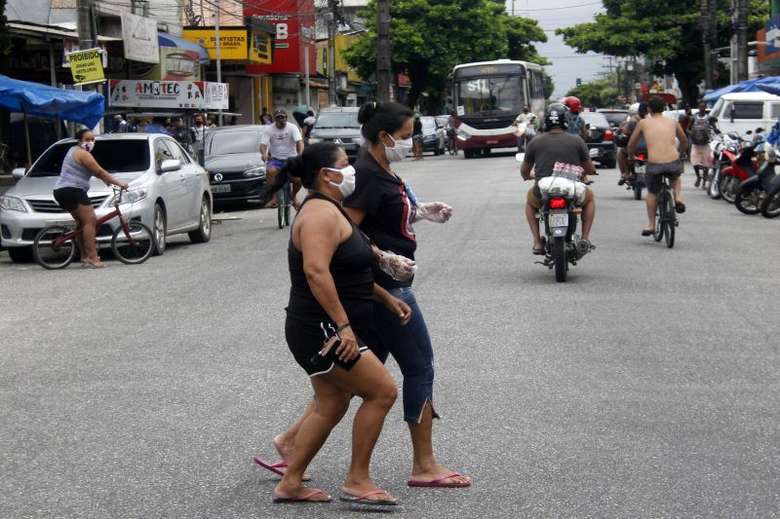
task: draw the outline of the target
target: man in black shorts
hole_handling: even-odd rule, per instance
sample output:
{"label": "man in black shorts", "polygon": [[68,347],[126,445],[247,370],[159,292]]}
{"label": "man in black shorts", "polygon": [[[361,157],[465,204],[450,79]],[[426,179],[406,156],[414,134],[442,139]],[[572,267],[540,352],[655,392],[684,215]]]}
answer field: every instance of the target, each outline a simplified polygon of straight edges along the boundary
{"label": "man in black shorts", "polygon": [[635,151],[641,137],[646,139],[648,151],[648,159],[646,171],[646,181],[648,193],[646,200],[646,205],[649,224],[642,232],[642,236],[650,236],[654,233],[657,201],[656,196],[660,190],[662,176],[667,176],[671,179],[676,212],[681,213],[685,212],[686,207],[682,200],[681,193],[682,182],[680,177],[684,169],[683,163],[680,159],[681,153],[687,149],[688,142],[684,131],[678,122],[663,115],[665,105],[663,99],[657,96],[651,99],[649,103],[650,116],[640,121],[633,132],[628,144],[628,155],[629,161],[633,161]]}

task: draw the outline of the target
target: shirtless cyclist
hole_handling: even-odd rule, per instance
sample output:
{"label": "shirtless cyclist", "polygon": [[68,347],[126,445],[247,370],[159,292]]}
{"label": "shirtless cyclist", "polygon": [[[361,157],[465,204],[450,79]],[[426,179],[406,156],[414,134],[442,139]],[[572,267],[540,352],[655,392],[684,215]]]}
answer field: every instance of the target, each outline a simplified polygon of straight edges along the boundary
{"label": "shirtless cyclist", "polygon": [[649,102],[649,116],[639,121],[628,142],[628,161],[633,161],[635,151],[641,137],[644,136],[648,150],[648,160],[646,170],[646,178],[648,193],[646,197],[646,203],[649,225],[642,232],[642,236],[649,236],[653,234],[655,227],[657,196],[661,186],[663,176],[668,176],[671,180],[676,212],[681,213],[685,212],[685,207],[681,195],[682,182],[681,177],[684,167],[683,163],[680,158],[683,151],[687,150],[688,142],[684,131],[677,121],[663,116],[665,104],[662,98],[655,96]]}

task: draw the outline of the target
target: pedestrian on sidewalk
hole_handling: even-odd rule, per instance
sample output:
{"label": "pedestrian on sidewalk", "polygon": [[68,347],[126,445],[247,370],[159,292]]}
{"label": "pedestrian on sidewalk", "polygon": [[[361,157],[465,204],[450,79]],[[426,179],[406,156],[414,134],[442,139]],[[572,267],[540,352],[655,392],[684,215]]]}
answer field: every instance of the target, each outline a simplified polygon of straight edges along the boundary
{"label": "pedestrian on sidewalk", "polygon": [[695,187],[699,187],[702,183],[707,181],[709,168],[712,168],[714,163],[712,150],[710,144],[713,132],[719,133],[715,122],[709,118],[706,104],[703,102],[699,104],[699,111],[690,118],[687,130],[691,142],[690,161],[694,169],[696,176]]}
{"label": "pedestrian on sidewalk", "polygon": [[310,377],[316,397],[283,443],[277,437],[274,442],[285,464],[269,464],[258,458],[254,462],[280,473],[280,467],[287,468],[273,493],[275,502],[326,502],[332,499],[325,491],[303,487],[304,471],[346,412],[353,395],[364,399],[354,419],[352,459],[348,474],[341,488],[341,500],[371,506],[392,506],[397,504],[395,498],[374,483],[369,474],[370,459],[386,416],[396,399],[397,387],[390,374],[371,349],[377,340],[372,337],[373,300],[382,303],[401,326],[408,322],[411,310],[407,305],[376,284],[372,270],[373,255],[368,239],[352,222],[342,206],[343,198],[351,194],[355,185],[355,171],[343,149],[332,143],[317,143],[306,148],[301,155],[287,159],[282,172],[300,179],[309,192],[292,226],[288,252],[291,287],[285,330],[287,343],[295,359]]}
{"label": "pedestrian on sidewalk", "polygon": [[416,115],[414,119],[413,128],[413,140],[414,160],[423,160],[423,144],[424,140],[422,123],[419,115]]}

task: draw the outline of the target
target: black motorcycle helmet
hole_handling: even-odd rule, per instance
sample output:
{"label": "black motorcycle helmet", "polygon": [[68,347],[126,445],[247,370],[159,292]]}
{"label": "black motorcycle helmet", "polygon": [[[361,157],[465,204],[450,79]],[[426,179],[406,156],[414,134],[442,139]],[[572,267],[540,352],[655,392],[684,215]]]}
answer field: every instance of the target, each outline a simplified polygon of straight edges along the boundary
{"label": "black motorcycle helmet", "polygon": [[545,109],[544,121],[545,131],[548,131],[556,127],[566,130],[568,126],[568,109],[563,103],[552,103]]}

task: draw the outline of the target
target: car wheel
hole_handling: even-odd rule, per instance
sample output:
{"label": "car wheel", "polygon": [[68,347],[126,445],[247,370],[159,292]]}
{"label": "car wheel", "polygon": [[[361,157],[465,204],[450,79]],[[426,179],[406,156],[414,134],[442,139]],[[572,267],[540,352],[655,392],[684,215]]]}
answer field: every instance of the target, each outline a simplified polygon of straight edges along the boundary
{"label": "car wheel", "polygon": [[153,252],[153,256],[159,256],[165,253],[167,245],[167,224],[165,211],[159,203],[155,205],[154,213],[153,226],[152,232],[153,231],[155,246]]}
{"label": "car wheel", "polygon": [[202,200],[200,215],[200,222],[197,230],[189,232],[188,235],[190,239],[193,243],[204,243],[209,241],[211,236],[211,208],[209,200],[207,196],[204,196]]}
{"label": "car wheel", "polygon": [[13,247],[7,249],[11,260],[15,263],[28,263],[33,260],[33,256],[32,247],[26,246],[28,247]]}

